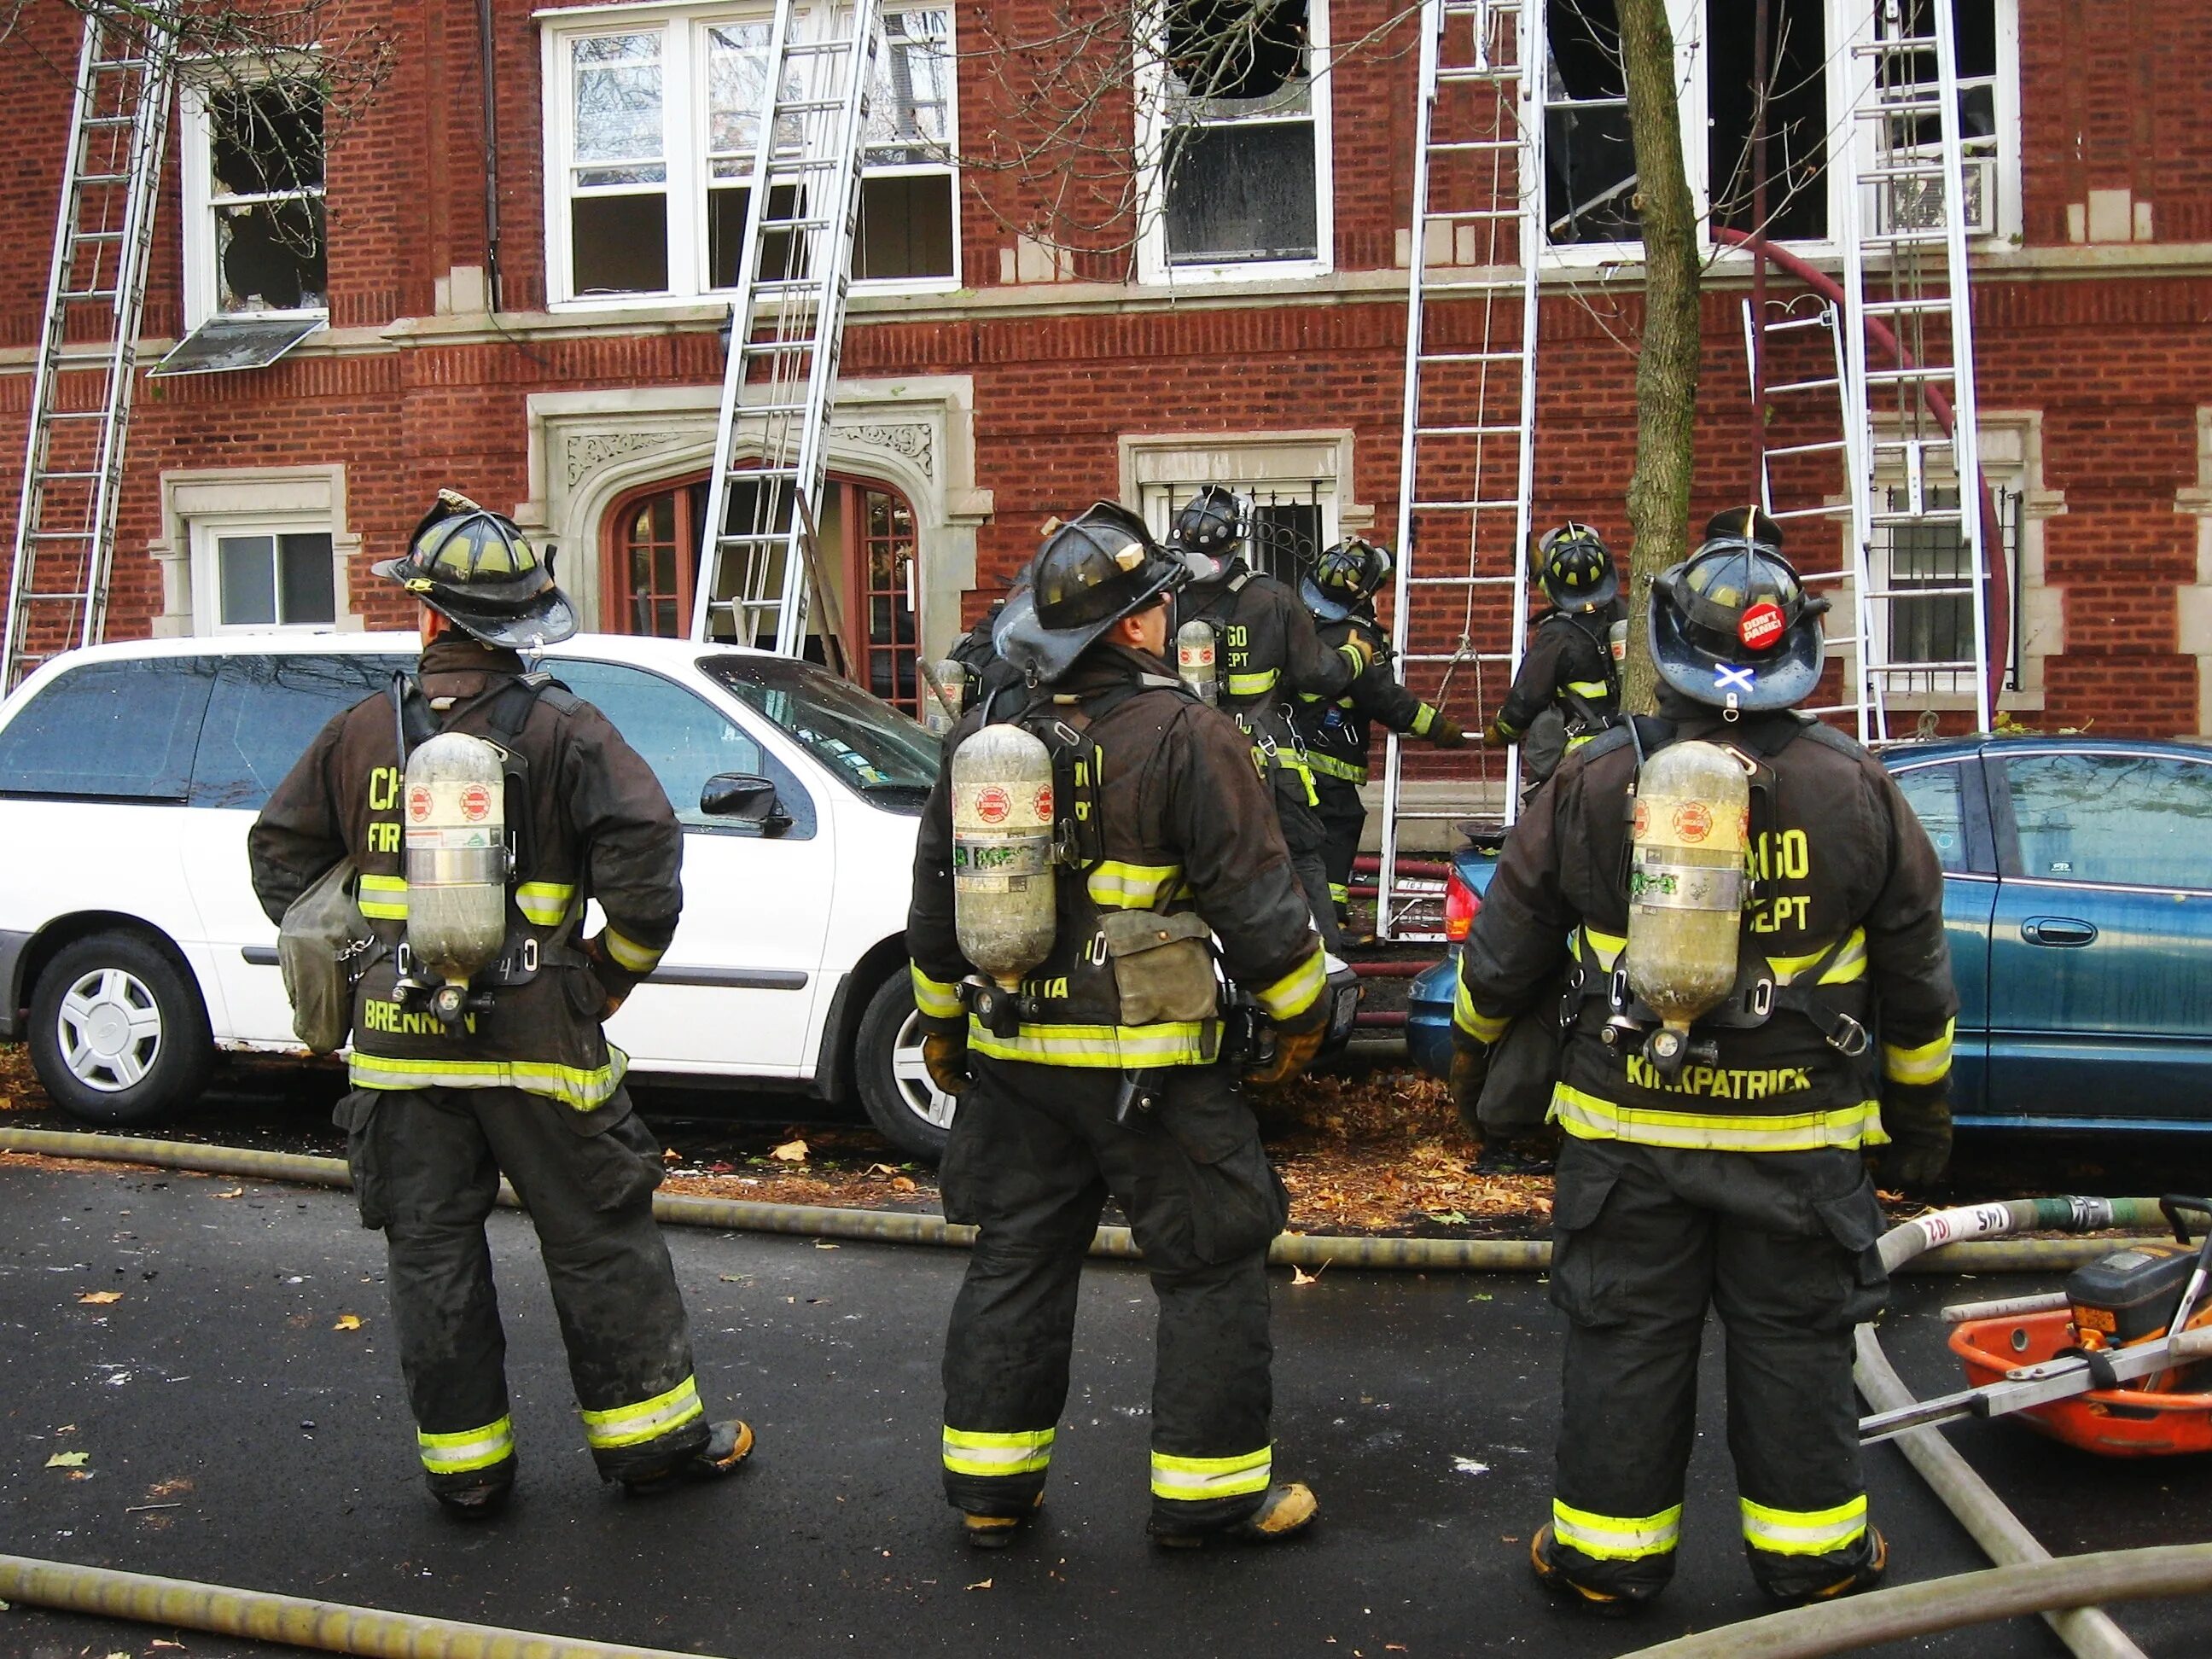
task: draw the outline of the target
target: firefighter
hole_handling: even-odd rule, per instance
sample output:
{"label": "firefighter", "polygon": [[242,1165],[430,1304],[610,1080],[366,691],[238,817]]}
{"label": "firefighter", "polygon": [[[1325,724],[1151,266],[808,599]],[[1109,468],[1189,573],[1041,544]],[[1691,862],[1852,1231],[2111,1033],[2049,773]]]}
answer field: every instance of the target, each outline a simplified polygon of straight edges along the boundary
{"label": "firefighter", "polygon": [[[517,653],[573,635],[575,618],[550,569],[512,522],[447,490],[416,530],[404,556],[375,566],[422,603],[420,676],[331,720],[272,795],[248,838],[253,886],[274,921],[343,858],[358,866],[358,902],[374,940],[357,964],[350,1091],[337,1108],[364,1225],[385,1231],[402,1367],[430,1492],[449,1515],[481,1519],[499,1510],[513,1489],[517,1466],[485,1222],[506,1176],[537,1227],[588,1443],[602,1478],[638,1492],[734,1471],[754,1440],[743,1421],[708,1422],[694,1374],[683,1303],[649,1201],[662,1172],[659,1141],[633,1114],[623,1082],[626,1058],[605,1042],[601,1025],[658,963],[681,911],[681,834],[657,778],[597,710],[525,666]],[[489,736],[504,755],[506,814],[518,854],[495,965],[474,981],[466,1014],[449,1024],[427,1006],[411,951],[402,822],[431,815],[434,787],[408,781],[403,728],[411,752],[441,732]],[[596,898],[606,917],[602,932],[579,937],[586,902]]]}
{"label": "firefighter", "polygon": [[1537,625],[1502,708],[1483,735],[1486,744],[1522,745],[1524,797],[1552,775],[1562,757],[1612,726],[1618,718],[1621,660],[1625,654],[1626,617],[1611,554],[1595,529],[1571,520],[1544,534],[1534,555],[1539,580],[1552,608]]}
{"label": "firefighter", "polygon": [[1955,1000],[1943,931],[1942,872],[1929,840],[1883,767],[1856,743],[1793,710],[1820,679],[1824,608],[1771,547],[1728,534],[1658,579],[1647,627],[1662,690],[1659,716],[1622,724],[1571,755],[1515,826],[1462,957],[1452,1088],[1462,1099],[1481,1086],[1492,1043],[1551,975],[1569,968],[1568,1022],[1552,1113],[1565,1132],[1557,1171],[1552,1296],[1570,1321],[1553,1517],[1532,1540],[1532,1565],[1545,1584],[1588,1607],[1622,1612],[1650,1599],[1672,1574],[1691,1440],[1701,1328],[1710,1304],[1725,1323],[1729,1431],[1748,1562],[1763,1589],[1787,1601],[1838,1596],[1877,1582],[1886,1547],[1867,1517],[1851,1382],[1852,1329],[1884,1304],[1887,1281],[1874,1245],[1883,1224],[1862,1152],[1885,1144],[1884,1184],[1920,1190],[1941,1180],[1951,1142],[1947,1096]]}
{"label": "firefighter", "polygon": [[[971,1544],[1006,1545],[1040,1506],[1065,1397],[1081,1265],[1109,1194],[1129,1219],[1158,1300],[1148,1532],[1164,1547],[1280,1539],[1305,1528],[1316,1512],[1311,1491],[1273,1474],[1266,1249],[1287,1217],[1286,1194],[1263,1152],[1244,1083],[1282,1081],[1312,1057],[1326,1022],[1324,957],[1244,734],[1180,684],[1164,660],[1188,565],[1155,544],[1134,514],[1103,502],[1049,532],[1034,559],[1031,593],[1010,604],[999,647],[1027,677],[1030,693],[1012,721],[995,698],[957,726],[921,828],[907,939],[929,1074],[960,1102],[939,1176],[947,1217],[980,1228],[944,1352],[943,1481]],[[977,782],[967,756],[1030,743],[1010,726],[1054,744],[1043,833],[1061,842],[1048,890],[983,891],[956,873],[1010,866],[957,839],[1036,798],[1042,779]],[[1000,905],[1042,900],[1042,933],[1009,959]],[[1219,1006],[1210,937],[1218,941],[1219,965],[1251,1005]],[[1258,1038],[1272,1023],[1273,1057]]]}
{"label": "firefighter", "polygon": [[1315,619],[1322,642],[1332,649],[1356,636],[1369,652],[1372,663],[1339,698],[1302,691],[1292,708],[1293,726],[1313,771],[1317,816],[1324,830],[1326,876],[1340,930],[1349,923],[1349,884],[1367,815],[1360,788],[1366,783],[1370,728],[1374,722],[1449,749],[1464,746],[1467,737],[1455,722],[1409,693],[1395,678],[1371,598],[1392,571],[1388,550],[1353,536],[1323,551],[1300,581],[1299,597]]}
{"label": "firefighter", "polygon": [[1293,697],[1309,695],[1331,700],[1344,695],[1373,660],[1368,640],[1356,631],[1332,647],[1323,643],[1312,617],[1289,586],[1251,569],[1241,556],[1250,531],[1243,504],[1224,486],[1209,483],[1178,511],[1170,538],[1199,573],[1178,601],[1182,619],[1210,623],[1217,638],[1220,707],[1248,733],[1273,799],[1279,826],[1321,937],[1330,953],[1341,957],[1344,949],[1327,871],[1328,834],[1320,817],[1314,769],[1290,716]]}

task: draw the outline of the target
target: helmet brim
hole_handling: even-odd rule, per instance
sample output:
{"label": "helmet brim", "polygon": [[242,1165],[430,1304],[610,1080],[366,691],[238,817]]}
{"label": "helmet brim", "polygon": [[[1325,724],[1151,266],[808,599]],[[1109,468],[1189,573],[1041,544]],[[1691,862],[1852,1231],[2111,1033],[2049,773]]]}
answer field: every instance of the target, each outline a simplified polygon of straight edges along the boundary
{"label": "helmet brim", "polygon": [[1681,617],[1670,605],[1654,602],[1648,610],[1648,637],[1655,667],[1662,681],[1680,695],[1703,705],[1726,708],[1733,694],[1735,708],[1743,712],[1766,712],[1792,708],[1813,693],[1824,665],[1824,635],[1816,614],[1806,614],[1792,627],[1778,649],[1762,657],[1723,658],[1691,641],[1685,635]]}
{"label": "helmet brim", "polygon": [[1299,597],[1309,611],[1320,619],[1330,623],[1341,622],[1351,616],[1355,606],[1331,598],[1323,592],[1309,574],[1299,578]]}
{"label": "helmet brim", "polygon": [[1124,617],[1136,614],[1157,602],[1162,595],[1188,585],[1188,568],[1178,556],[1172,553],[1159,563],[1158,579],[1117,614],[1074,627],[1055,629],[1045,628],[1036,615],[1033,587],[1024,586],[1010,596],[992,631],[994,652],[1034,684],[1054,682],[1071,671],[1085,651]]}
{"label": "helmet brim", "polygon": [[570,601],[559,588],[549,588],[521,609],[471,605],[448,593],[434,593],[417,596],[467,634],[484,643],[520,650],[554,644],[568,640],[578,632],[578,619]]}
{"label": "helmet brim", "polygon": [[1539,576],[1547,595],[1556,608],[1572,613],[1588,613],[1610,604],[1618,597],[1620,587],[1617,572],[1609,568],[1597,586],[1587,592],[1577,593],[1563,592],[1553,586],[1547,576]]}

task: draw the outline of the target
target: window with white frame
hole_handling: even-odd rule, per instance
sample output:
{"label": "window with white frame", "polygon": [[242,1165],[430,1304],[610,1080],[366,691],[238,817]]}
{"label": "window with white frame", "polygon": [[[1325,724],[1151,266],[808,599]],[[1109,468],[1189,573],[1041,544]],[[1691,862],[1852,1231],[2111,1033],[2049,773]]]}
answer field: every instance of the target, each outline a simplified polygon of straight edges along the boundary
{"label": "window with white frame", "polygon": [[[1943,516],[1958,511],[1961,495],[1954,473],[1932,471],[1920,483],[1918,507],[1906,477],[1884,469],[1875,478],[1873,502],[1875,515],[1925,511],[1934,516],[1924,522],[1875,526],[1870,550],[1871,589],[1881,596],[1870,609],[1882,662],[1889,665],[1884,694],[1899,707],[1915,707],[1967,698],[1973,693],[1975,672],[1952,665],[1978,659],[1973,597],[1972,561],[1961,525]],[[1984,526],[1984,567],[2006,572],[2002,591],[2013,617],[2022,615],[2021,580],[2027,562],[2019,556],[2027,477],[2021,463],[2006,458],[2012,446],[2000,442],[1982,460],[1996,519]],[[2023,645],[2019,625],[2008,627],[2008,664],[2000,684],[2019,689]]]}
{"label": "window with white frame", "polygon": [[194,327],[216,318],[319,317],[327,313],[324,151],[324,94],[312,77],[274,76],[257,80],[229,79],[191,84],[185,88],[181,163],[185,197],[185,288],[188,323]]}
{"label": "window with white frame", "polygon": [[1186,275],[1252,275],[1257,266],[1326,270],[1330,257],[1329,120],[1327,77],[1314,71],[1326,56],[1325,15],[1320,0],[1168,0],[1159,15],[1160,63],[1145,76],[1139,100],[1146,126],[1139,147],[1146,161],[1146,228],[1139,267],[1153,281]]}
{"label": "window with white frame", "polygon": [[[639,9],[571,23],[560,13],[541,14],[546,55],[549,247],[554,302],[689,298],[729,290],[736,283],[768,80],[769,28],[764,9]],[[853,276],[860,283],[950,288],[958,283],[957,126],[951,9],[933,7],[887,11],[872,91]],[[779,252],[772,242],[763,249],[763,270],[775,270]]]}
{"label": "window with white frame", "polygon": [[193,522],[191,527],[196,631],[203,634],[286,629],[330,629],[337,624],[337,584],[334,538],[328,523],[303,520],[214,520]]}
{"label": "window with white frame", "polygon": [[[1850,171],[1831,164],[1856,145],[1863,167],[1872,166],[1875,124],[1854,118],[1850,104],[1869,70],[1849,49],[1865,0],[1768,0],[1767,72],[1760,77],[1754,57],[1756,0],[1672,0],[1686,162],[1693,193],[1713,224],[1798,242],[1826,242],[1841,220],[1837,198]],[[1546,0],[1546,226],[1552,248],[1620,249],[1639,240],[1636,173],[1613,0]],[[1975,235],[2017,235],[2019,226],[2019,0],[1954,0],[1967,226]],[[1925,180],[1897,178],[1878,187],[1869,228],[1878,231],[1918,217]],[[1934,153],[1937,122],[1923,114],[1890,141]],[[1764,110],[1763,157],[1753,144],[1754,123]],[[1923,55],[1912,69],[1933,80],[1934,62]],[[1903,0],[1917,14],[1936,0]]]}

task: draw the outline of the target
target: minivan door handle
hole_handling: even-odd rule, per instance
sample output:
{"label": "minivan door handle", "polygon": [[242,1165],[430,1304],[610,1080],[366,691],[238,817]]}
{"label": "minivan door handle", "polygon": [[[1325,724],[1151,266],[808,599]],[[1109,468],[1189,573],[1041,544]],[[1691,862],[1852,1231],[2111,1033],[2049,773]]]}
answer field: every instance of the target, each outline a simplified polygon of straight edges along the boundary
{"label": "minivan door handle", "polygon": [[2099,930],[2094,924],[2079,919],[2051,916],[2035,916],[2023,921],[2019,930],[2024,940],[2032,944],[2063,948],[2076,948],[2088,945],[2097,938]]}

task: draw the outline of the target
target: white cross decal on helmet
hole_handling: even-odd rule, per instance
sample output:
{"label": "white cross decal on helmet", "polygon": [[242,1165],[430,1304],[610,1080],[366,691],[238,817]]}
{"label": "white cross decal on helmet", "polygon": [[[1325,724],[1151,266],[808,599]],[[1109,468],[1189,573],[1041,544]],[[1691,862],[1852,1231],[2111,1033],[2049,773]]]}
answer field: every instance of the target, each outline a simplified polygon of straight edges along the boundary
{"label": "white cross decal on helmet", "polygon": [[1735,690],[1748,693],[1755,689],[1755,672],[1751,667],[1737,667],[1726,665],[1715,665],[1715,690]]}

